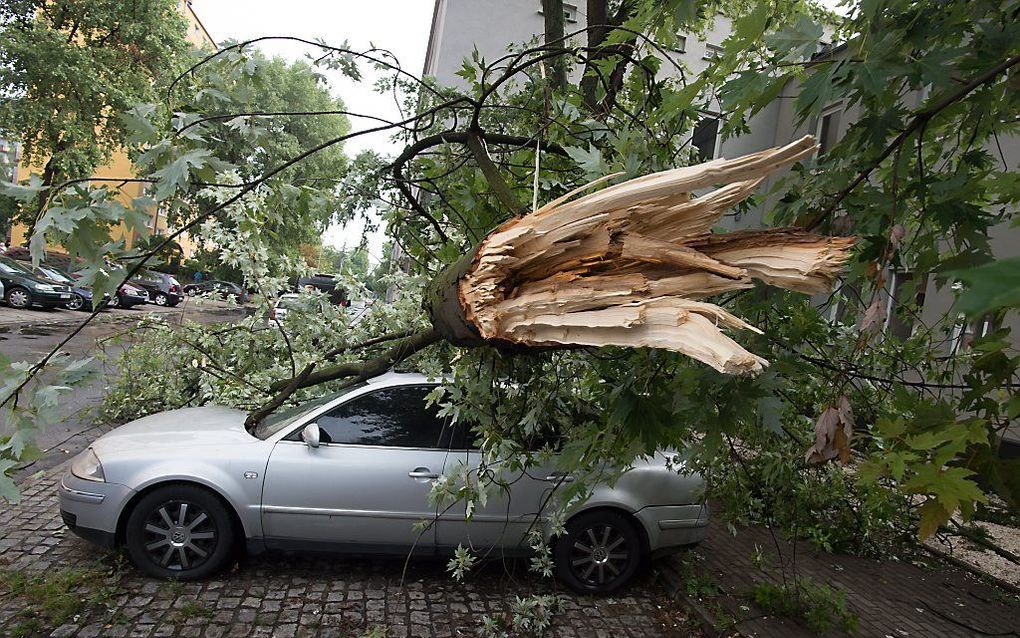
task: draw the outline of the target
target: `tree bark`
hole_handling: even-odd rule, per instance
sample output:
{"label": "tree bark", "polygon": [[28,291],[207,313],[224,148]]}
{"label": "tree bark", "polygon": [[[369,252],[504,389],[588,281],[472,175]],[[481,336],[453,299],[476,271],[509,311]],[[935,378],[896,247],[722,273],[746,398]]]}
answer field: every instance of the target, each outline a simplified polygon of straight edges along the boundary
{"label": "tree bark", "polygon": [[[542,0],[544,20],[545,44],[564,47],[564,15],[563,0]],[[567,80],[565,56],[556,56],[551,63],[551,80],[554,87],[561,91],[566,90]]]}
{"label": "tree bark", "polygon": [[[432,282],[424,302],[437,334],[458,346],[490,345],[515,348],[590,346],[653,347],[681,352],[729,374],[759,373],[769,362],[743,349],[719,328],[758,330],[721,308],[699,300],[723,292],[750,287],[753,280],[809,294],[829,289],[844,263],[855,239],[823,237],[795,229],[768,229],[715,234],[710,231],[727,209],[746,198],[769,173],[815,152],[814,138],[808,136],[788,145],[731,160],[722,159],[638,178],[569,201],[570,194],[500,226]],[[726,185],[695,199],[692,192],[721,183]]]}

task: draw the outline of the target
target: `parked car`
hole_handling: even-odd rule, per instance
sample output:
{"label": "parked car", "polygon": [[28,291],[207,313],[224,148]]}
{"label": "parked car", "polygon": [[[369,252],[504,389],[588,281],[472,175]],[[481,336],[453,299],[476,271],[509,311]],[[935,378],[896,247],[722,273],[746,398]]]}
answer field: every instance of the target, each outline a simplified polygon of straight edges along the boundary
{"label": "parked car", "polygon": [[348,301],[345,289],[338,285],[337,279],[333,275],[320,273],[317,273],[310,276],[301,277],[296,280],[296,290],[314,289],[326,294],[331,304],[343,306],[347,305]]}
{"label": "parked car", "polygon": [[268,319],[269,324],[276,322],[282,322],[292,308],[298,304],[300,296],[296,293],[284,293],[278,298],[269,312]]}
{"label": "parked car", "polygon": [[34,305],[40,306],[44,308],[53,308],[69,303],[72,294],[70,286],[38,276],[28,268],[16,261],[5,257],[0,257],[0,277],[5,289],[4,298],[9,306],[16,308],[29,308]]}
{"label": "parked car", "polygon": [[216,294],[224,299],[232,297],[239,303],[243,303],[247,300],[248,296],[246,291],[236,284],[232,282],[217,280],[209,280],[198,283],[186,284],[183,287],[184,293],[189,296],[193,296],[201,294]]}
{"label": "parked car", "polygon": [[142,288],[126,283],[118,289],[118,294],[113,297],[109,302],[109,307],[114,308],[129,308],[148,303],[149,299],[147,291]]}
{"label": "parked car", "polygon": [[[130,558],[142,571],[160,578],[199,579],[224,568],[238,551],[327,549],[375,553],[447,554],[468,541],[474,548],[495,548],[502,554],[527,553],[529,528],[538,523],[551,536],[548,522],[540,515],[552,492],[573,479],[546,467],[506,475],[509,492],[494,493],[466,522],[463,503],[458,511],[439,508],[426,499],[432,483],[443,473],[454,474],[461,463],[477,467],[481,456],[462,427],[453,427],[425,402],[437,382],[422,375],[389,373],[342,392],[269,416],[250,433],[245,429],[246,412],[214,406],[176,410],[148,416],[108,432],[75,458],[59,487],[60,510],[65,524],[80,536],[104,547],[125,545]],[[669,552],[704,539],[708,517],[702,477],[671,469],[662,453],[636,462],[612,484],[597,487],[589,500],[569,514],[564,537],[552,539],[556,574],[578,591],[605,593],[622,587],[636,572],[644,556]],[[424,520],[433,523],[422,531],[414,525]]]}
{"label": "parked car", "polygon": [[[71,310],[83,310],[91,312],[93,308],[93,293],[91,288],[79,286],[77,282],[77,278],[63,270],[47,264],[41,264],[33,270],[36,274],[51,280],[71,286],[71,299],[63,306]],[[104,298],[109,301],[109,294]],[[27,263],[25,267],[31,267]]]}
{"label": "parked car", "polygon": [[178,305],[183,298],[183,291],[181,285],[177,279],[169,274],[148,270],[141,270],[137,276],[129,280],[129,283],[146,291],[150,301],[160,306],[168,306],[172,307]]}

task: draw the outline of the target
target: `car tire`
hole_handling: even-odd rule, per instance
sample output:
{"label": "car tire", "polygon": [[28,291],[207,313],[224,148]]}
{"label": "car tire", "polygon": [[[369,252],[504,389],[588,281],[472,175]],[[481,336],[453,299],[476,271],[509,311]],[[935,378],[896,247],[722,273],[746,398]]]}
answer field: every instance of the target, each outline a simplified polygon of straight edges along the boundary
{"label": "car tire", "polygon": [[19,309],[25,309],[32,307],[32,298],[31,294],[27,289],[20,287],[12,287],[7,290],[5,296],[7,304],[11,307]]}
{"label": "car tire", "polygon": [[169,300],[168,296],[164,293],[161,292],[156,294],[153,300],[156,305],[161,306],[165,306],[169,305]]}
{"label": "car tire", "polygon": [[110,299],[107,303],[107,308],[121,308],[121,300],[119,294],[113,294]]}
{"label": "car tire", "polygon": [[642,545],[639,533],[634,524],[621,513],[599,510],[580,514],[566,524],[566,534],[556,539],[553,554],[556,574],[568,587],[580,593],[599,594],[609,594],[621,588],[631,580],[639,568],[642,558]]}
{"label": "car tire", "polygon": [[129,514],[125,529],[125,540],[128,554],[133,564],[148,575],[163,579],[196,580],[207,577],[223,569],[234,558],[235,530],[233,518],[227,507],[220,498],[208,490],[194,485],[168,485],[154,490],[137,502]]}
{"label": "car tire", "polygon": [[70,301],[66,304],[66,308],[70,310],[76,311],[80,311],[85,309],[86,303],[85,299],[80,295],[76,294],[72,294]]}
{"label": "car tire", "polygon": [[194,296],[198,295],[198,289],[195,287],[186,287],[184,290],[185,294],[189,296]]}

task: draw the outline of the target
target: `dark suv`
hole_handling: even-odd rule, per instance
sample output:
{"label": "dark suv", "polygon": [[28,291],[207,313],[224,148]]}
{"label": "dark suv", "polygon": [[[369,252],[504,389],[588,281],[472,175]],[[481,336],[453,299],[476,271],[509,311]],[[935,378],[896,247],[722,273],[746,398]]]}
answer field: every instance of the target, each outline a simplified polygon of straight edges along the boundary
{"label": "dark suv", "polygon": [[160,306],[168,306],[172,307],[178,305],[183,298],[183,291],[181,285],[176,278],[168,274],[156,271],[142,270],[128,282],[143,289],[148,293],[150,301]]}
{"label": "dark suv", "polygon": [[67,285],[35,275],[31,270],[15,261],[5,257],[0,257],[0,280],[3,284],[5,291],[5,299],[9,306],[22,309],[37,305],[47,309],[67,304],[72,298],[71,287]]}

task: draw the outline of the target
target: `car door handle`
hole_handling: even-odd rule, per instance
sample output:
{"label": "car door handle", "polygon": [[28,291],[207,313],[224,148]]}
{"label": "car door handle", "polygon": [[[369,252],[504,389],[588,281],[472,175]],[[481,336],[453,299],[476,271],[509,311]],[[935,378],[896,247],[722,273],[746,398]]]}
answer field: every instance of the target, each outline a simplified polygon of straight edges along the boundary
{"label": "car door handle", "polygon": [[542,479],[548,482],[565,483],[569,483],[574,481],[574,477],[571,476],[565,473],[555,472]]}
{"label": "car door handle", "polygon": [[435,479],[439,477],[439,474],[432,472],[428,467],[419,467],[408,472],[408,476],[413,479]]}

